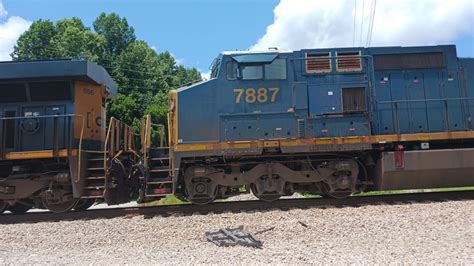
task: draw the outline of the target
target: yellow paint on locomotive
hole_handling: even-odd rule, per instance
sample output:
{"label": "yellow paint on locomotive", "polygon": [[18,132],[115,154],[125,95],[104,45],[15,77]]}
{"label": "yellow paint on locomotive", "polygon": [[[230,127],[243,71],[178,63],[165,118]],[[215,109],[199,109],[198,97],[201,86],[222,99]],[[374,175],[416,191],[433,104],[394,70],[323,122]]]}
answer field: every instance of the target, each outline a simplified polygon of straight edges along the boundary
{"label": "yellow paint on locomotive", "polygon": [[[39,151],[17,152],[12,152],[4,154],[4,159],[7,160],[11,160],[30,159],[51,158],[55,157],[53,151],[51,150],[43,150]],[[67,149],[63,149],[58,151],[57,157],[67,157],[68,153]],[[74,149],[70,151],[72,156],[77,156],[78,152],[78,150]]]}
{"label": "yellow paint on locomotive", "polygon": [[[449,140],[458,139],[474,139],[474,131],[459,131],[455,132],[423,133],[392,135],[357,136],[324,138],[302,139],[288,139],[274,140],[279,142],[279,147],[292,147],[312,145],[354,144],[372,144],[396,142],[421,141]],[[261,140],[257,140],[255,141],[248,141],[244,148],[241,142],[228,142],[210,143],[188,144],[175,144],[172,148],[174,152],[211,150],[220,150],[245,148],[254,147],[262,148],[269,147],[265,145],[267,141]]]}
{"label": "yellow paint on locomotive", "polygon": [[169,143],[170,147],[174,146],[174,145],[178,144],[178,96],[176,91],[172,90],[169,94],[169,102],[168,123],[168,129]]}
{"label": "yellow paint on locomotive", "polygon": [[[107,93],[104,86],[99,85],[95,85],[87,82],[75,81],[74,87],[75,97],[75,113],[83,117],[84,125],[83,140],[96,140],[103,141],[105,137],[105,120],[106,116],[105,101],[107,97]],[[82,125],[82,117],[77,117],[75,120],[74,138],[78,139],[80,138]]]}

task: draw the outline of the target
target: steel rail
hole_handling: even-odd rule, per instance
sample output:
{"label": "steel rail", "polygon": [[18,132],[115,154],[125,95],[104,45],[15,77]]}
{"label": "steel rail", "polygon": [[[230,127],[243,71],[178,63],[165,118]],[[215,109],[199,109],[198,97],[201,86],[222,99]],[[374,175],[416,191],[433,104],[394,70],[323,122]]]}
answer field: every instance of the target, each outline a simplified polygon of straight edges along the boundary
{"label": "steel rail", "polygon": [[39,212],[35,212],[17,215],[13,214],[6,214],[0,215],[0,224],[13,224],[47,222],[100,219],[107,219],[120,217],[124,218],[138,216],[149,218],[156,216],[168,216],[176,214],[181,215],[193,215],[200,214],[232,212],[236,213],[248,211],[258,211],[299,209],[318,208],[327,208],[356,207],[369,205],[390,204],[408,204],[413,203],[467,200],[474,200],[474,190],[467,190],[466,191],[432,192],[376,195],[368,196],[354,196],[343,199],[311,198],[283,199],[273,202],[266,202],[257,200],[243,201],[232,201],[216,202],[205,205],[195,205],[189,204],[171,205],[151,206],[124,208],[95,209],[84,211],[74,211],[63,213]]}

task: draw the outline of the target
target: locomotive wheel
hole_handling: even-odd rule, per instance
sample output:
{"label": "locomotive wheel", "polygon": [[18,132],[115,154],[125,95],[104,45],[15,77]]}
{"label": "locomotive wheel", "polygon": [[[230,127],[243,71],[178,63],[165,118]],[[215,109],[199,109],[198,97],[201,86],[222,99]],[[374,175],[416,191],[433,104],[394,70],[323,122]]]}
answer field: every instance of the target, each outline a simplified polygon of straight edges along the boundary
{"label": "locomotive wheel", "polygon": [[95,199],[80,199],[74,207],[73,209],[77,211],[84,211],[91,207],[95,203]]}
{"label": "locomotive wheel", "polygon": [[4,212],[4,211],[8,209],[9,205],[7,202],[0,200],[0,214]]}
{"label": "locomotive wheel", "polygon": [[19,203],[15,203],[15,204],[8,207],[8,210],[14,214],[23,214],[25,213],[32,208],[32,205],[21,203],[17,202]]}
{"label": "locomotive wheel", "polygon": [[251,187],[252,194],[259,199],[263,201],[270,202],[272,202],[278,200],[281,196],[282,195],[276,194],[264,193],[260,194],[256,188],[254,184],[252,184]]}
{"label": "locomotive wheel", "polygon": [[106,185],[106,188],[104,196],[105,201],[109,205],[114,205],[130,201],[131,195],[131,191],[129,191],[128,182],[128,175],[126,167],[123,164],[118,158],[113,159],[108,170],[110,177]]}
{"label": "locomotive wheel", "polygon": [[[208,204],[212,202],[217,198],[218,190],[218,186],[216,186],[215,190],[212,196],[206,197],[202,196],[194,197],[188,196],[186,197],[186,201],[188,201],[194,204],[199,205],[204,205]],[[189,195],[189,193],[185,193],[188,195]]]}
{"label": "locomotive wheel", "polygon": [[49,210],[54,213],[59,213],[66,212],[72,209],[77,205],[79,201],[80,200],[71,198],[70,200],[64,201],[60,203],[57,202],[46,198],[42,198],[42,202],[45,207]]}
{"label": "locomotive wheel", "polygon": [[348,197],[352,195],[352,191],[330,191],[330,188],[328,184],[324,183],[321,188],[322,189],[322,193],[321,196],[328,198],[339,199],[343,199]]}

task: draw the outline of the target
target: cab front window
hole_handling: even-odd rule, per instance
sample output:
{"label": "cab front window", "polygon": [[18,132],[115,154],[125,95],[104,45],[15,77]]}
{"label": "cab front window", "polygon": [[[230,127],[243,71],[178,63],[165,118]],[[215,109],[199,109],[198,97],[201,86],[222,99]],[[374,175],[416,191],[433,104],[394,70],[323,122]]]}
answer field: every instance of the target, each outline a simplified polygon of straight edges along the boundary
{"label": "cab front window", "polygon": [[211,70],[210,78],[213,79],[211,78],[216,78],[218,74],[218,72],[220,65],[221,61],[221,57],[216,57],[218,58],[215,58],[213,62],[210,70]]}
{"label": "cab front window", "polygon": [[287,79],[287,64],[286,59],[279,58],[269,62],[265,62],[239,63],[234,60],[228,61],[225,68],[227,80],[264,80],[282,80]]}

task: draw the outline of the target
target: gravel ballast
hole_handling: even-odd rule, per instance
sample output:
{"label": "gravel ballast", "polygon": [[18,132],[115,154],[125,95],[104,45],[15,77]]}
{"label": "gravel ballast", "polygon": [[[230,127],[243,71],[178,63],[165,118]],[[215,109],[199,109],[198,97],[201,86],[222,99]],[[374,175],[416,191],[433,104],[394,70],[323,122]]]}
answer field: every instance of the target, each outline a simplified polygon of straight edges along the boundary
{"label": "gravel ballast", "polygon": [[[185,216],[157,217],[146,219],[140,216],[125,218],[28,224],[0,225],[0,264],[36,263],[47,264],[69,264],[154,263],[179,264],[202,263],[250,264],[287,263],[388,263],[392,262],[415,263],[474,264],[474,201],[454,201],[438,203],[423,203],[337,208],[243,213],[235,214],[231,213]],[[254,236],[263,242],[263,249],[236,246],[232,247],[219,247],[206,240],[204,233],[228,227],[235,227],[242,225],[250,232],[257,232],[273,227],[275,228]]]}

